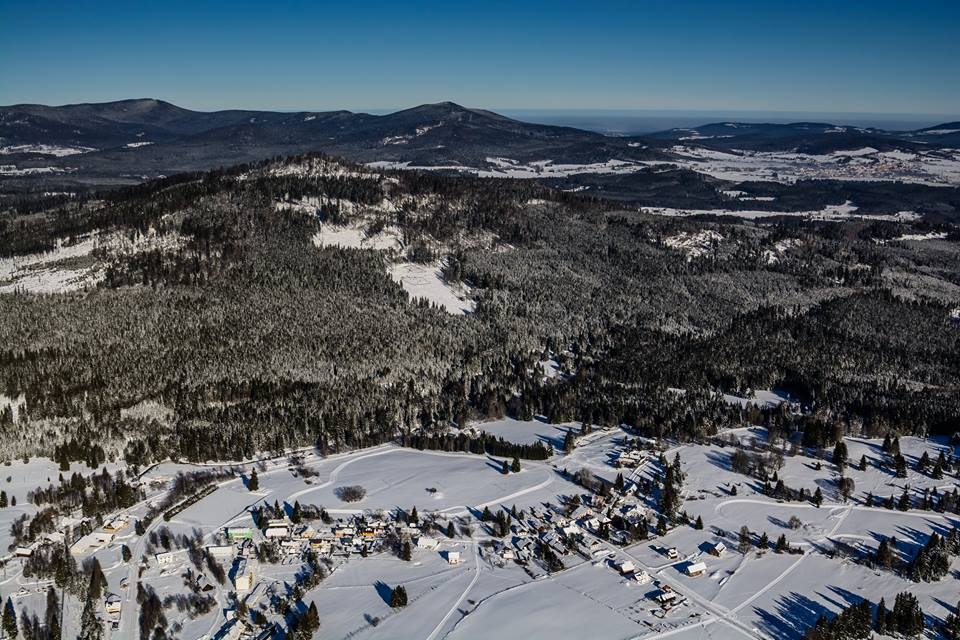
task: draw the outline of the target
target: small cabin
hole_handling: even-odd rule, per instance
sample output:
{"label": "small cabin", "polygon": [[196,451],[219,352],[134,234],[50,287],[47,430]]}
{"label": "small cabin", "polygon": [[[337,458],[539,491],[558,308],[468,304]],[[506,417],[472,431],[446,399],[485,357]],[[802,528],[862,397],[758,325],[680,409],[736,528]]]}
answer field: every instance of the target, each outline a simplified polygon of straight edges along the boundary
{"label": "small cabin", "polygon": [[636,568],[634,564],[631,560],[619,560],[615,562],[614,567],[622,574],[628,574],[634,572]]}

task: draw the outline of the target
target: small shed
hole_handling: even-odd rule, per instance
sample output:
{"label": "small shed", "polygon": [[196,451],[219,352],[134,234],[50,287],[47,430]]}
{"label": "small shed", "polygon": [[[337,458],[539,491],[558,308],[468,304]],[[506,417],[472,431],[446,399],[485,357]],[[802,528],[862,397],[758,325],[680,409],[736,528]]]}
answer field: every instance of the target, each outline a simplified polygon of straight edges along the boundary
{"label": "small shed", "polygon": [[634,572],[636,568],[634,564],[631,560],[617,560],[614,565],[617,570],[622,574],[628,574]]}

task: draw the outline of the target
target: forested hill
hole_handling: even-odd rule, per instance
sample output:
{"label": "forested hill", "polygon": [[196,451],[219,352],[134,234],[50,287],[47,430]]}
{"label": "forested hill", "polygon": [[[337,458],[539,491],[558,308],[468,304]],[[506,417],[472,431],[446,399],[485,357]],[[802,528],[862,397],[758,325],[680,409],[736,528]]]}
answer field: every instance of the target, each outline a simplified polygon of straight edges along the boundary
{"label": "forested hill", "polygon": [[[53,198],[9,213],[0,237],[4,258],[0,265],[0,426],[8,455],[39,451],[83,458],[95,447],[122,453],[132,464],[167,457],[234,459],[294,445],[315,444],[326,451],[381,442],[413,429],[441,430],[474,418],[504,414],[639,425],[644,432],[694,438],[749,418],[817,432],[838,429],[876,433],[956,430],[960,406],[960,325],[953,314],[960,305],[960,247],[955,228],[922,242],[908,239],[930,229],[893,222],[816,222],[790,218],[722,223],[651,216],[528,182],[377,171],[319,156],[302,156],[146,183],[83,200]],[[747,414],[715,393],[776,387],[788,390],[810,410],[805,416]],[[430,273],[433,266],[443,275],[425,295],[456,294],[468,313],[412,298],[388,273]]]}

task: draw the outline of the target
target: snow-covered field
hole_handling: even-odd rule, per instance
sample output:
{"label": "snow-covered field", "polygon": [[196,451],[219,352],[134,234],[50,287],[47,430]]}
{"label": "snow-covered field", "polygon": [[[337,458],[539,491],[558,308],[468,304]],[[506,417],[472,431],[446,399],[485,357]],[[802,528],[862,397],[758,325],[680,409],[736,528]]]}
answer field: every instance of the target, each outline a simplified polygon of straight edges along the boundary
{"label": "snow-covered field", "polygon": [[[898,151],[882,151],[869,147],[815,155],[793,152],[718,151],[696,146],[676,145],[669,150],[676,156],[668,161],[610,159],[604,162],[584,164],[562,164],[549,159],[525,162],[503,157],[487,157],[484,166],[447,165],[441,166],[415,165],[409,162],[381,161],[370,163],[370,168],[433,171],[460,171],[483,177],[528,179],[561,178],[585,174],[611,175],[636,173],[657,166],[674,165],[732,182],[767,181],[790,183],[807,179],[824,179],[870,181],[898,181],[937,186],[960,185],[960,150],[953,149],[924,151],[913,153]],[[399,144],[408,140],[385,140],[383,144]]]}
{"label": "snow-covered field", "polygon": [[760,152],[748,151],[726,152],[697,147],[678,145],[670,150],[678,156],[674,164],[714,177],[735,182],[754,181],[769,181],[790,183],[805,179],[824,179],[870,181],[898,181],[937,186],[960,184],[960,150],[935,150],[912,153],[897,151],[882,152],[870,147],[816,155],[793,152]]}
{"label": "snow-covered field", "polygon": [[[432,263],[424,264],[402,261],[390,262],[387,267],[390,277],[402,287],[413,300],[426,300],[453,315],[461,315],[473,312],[475,308],[475,302],[471,300],[469,287],[462,283],[455,285],[446,281],[442,274],[444,263],[442,259]],[[349,225],[322,224],[320,231],[313,236],[312,241],[318,248],[334,246],[339,248],[362,249],[370,249],[387,252],[392,255],[397,254],[403,248],[400,231],[394,227],[387,227],[373,235],[368,235],[363,223]]]}
{"label": "snow-covered field", "polygon": [[45,294],[70,292],[94,287],[104,279],[106,265],[94,255],[94,250],[102,250],[105,255],[127,255],[148,249],[160,248],[170,252],[183,244],[184,239],[177,233],[158,234],[152,227],[147,233],[131,236],[122,232],[102,234],[96,232],[76,238],[59,240],[53,251],[4,258],[0,258],[0,293],[24,292]]}
{"label": "snow-covered field", "polygon": [[73,170],[69,168],[47,167],[29,167],[19,168],[13,164],[0,164],[0,176],[8,176],[15,177],[22,176],[56,174],[68,173]]}
{"label": "snow-covered field", "polygon": [[722,241],[724,236],[713,230],[705,230],[694,233],[682,232],[676,235],[664,239],[664,245],[685,254],[688,260],[706,255],[712,252],[714,245]]}
{"label": "snow-covered field", "polygon": [[861,218],[865,219],[904,222],[910,222],[921,217],[914,212],[903,211],[895,214],[872,214],[866,215],[857,213],[858,208],[849,201],[841,205],[828,205],[819,210],[803,211],[730,210],[726,209],[680,209],[665,207],[641,207],[640,211],[648,214],[671,217],[708,216],[718,216],[733,217],[753,220],[774,217],[796,217],[821,221],[841,221]]}
{"label": "snow-covered field", "polygon": [[318,247],[334,246],[341,248],[371,249],[385,251],[401,249],[400,231],[394,228],[386,228],[375,235],[368,235],[363,225],[341,225],[323,224],[320,231],[313,236],[313,244]]}
{"label": "snow-covered field", "polygon": [[0,147],[0,155],[23,154],[31,154],[49,155],[57,157],[62,157],[81,154],[97,150],[89,147],[74,147],[43,144],[27,144],[25,145],[16,145]]}
{"label": "snow-covered field", "polygon": [[422,264],[407,262],[400,262],[389,265],[389,270],[391,277],[402,286],[412,299],[424,299],[450,313],[455,315],[472,313],[475,307],[474,301],[469,298],[469,290],[465,285],[453,286],[442,278],[442,261],[429,264]]}
{"label": "snow-covered field", "polygon": [[560,449],[567,431],[570,429],[579,430],[579,423],[569,423],[553,424],[537,420],[525,421],[512,418],[504,418],[499,420],[473,423],[468,425],[467,430],[471,430],[477,433],[484,432],[504,439],[510,442],[525,444],[532,444],[539,442],[552,445],[555,449]]}

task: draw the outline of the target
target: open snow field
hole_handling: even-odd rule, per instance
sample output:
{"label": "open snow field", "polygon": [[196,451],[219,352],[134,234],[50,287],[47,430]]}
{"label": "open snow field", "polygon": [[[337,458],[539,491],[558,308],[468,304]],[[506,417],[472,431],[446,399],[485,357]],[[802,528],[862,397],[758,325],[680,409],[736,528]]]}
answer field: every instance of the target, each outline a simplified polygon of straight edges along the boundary
{"label": "open snow field", "polygon": [[[444,264],[442,259],[429,264],[424,264],[402,261],[388,262],[387,270],[391,278],[407,292],[412,300],[425,300],[453,315],[471,314],[475,308],[475,302],[471,300],[469,287],[462,283],[454,285],[446,281],[442,275]],[[399,231],[393,227],[385,228],[372,236],[368,234],[362,222],[350,225],[323,224],[320,231],[313,236],[312,241],[317,248],[336,247],[344,249],[371,249],[395,255],[402,250],[403,245]],[[288,203],[277,203],[278,208],[288,208],[299,205]],[[312,211],[319,207],[319,203],[311,202],[306,205]]]}
{"label": "open snow field", "polygon": [[674,217],[707,216],[716,216],[733,217],[752,220],[775,217],[794,217],[812,220],[834,222],[860,218],[888,221],[907,222],[919,219],[919,213],[904,211],[893,214],[876,214],[862,215],[857,213],[857,207],[849,202],[841,205],[829,205],[820,210],[800,211],[737,210],[719,209],[680,209],[665,207],[640,207],[641,212],[659,216]]}
{"label": "open snow field", "polygon": [[569,429],[579,430],[579,423],[569,423],[553,424],[537,420],[523,421],[508,417],[493,421],[471,423],[467,427],[478,433],[482,431],[495,436],[501,437],[510,442],[521,444],[532,444],[539,442],[552,445],[555,450],[562,449],[564,438]]}
{"label": "open snow field", "polygon": [[[304,503],[324,505],[329,510],[393,509],[398,506],[417,506],[422,511],[464,511],[468,507],[496,501],[531,490],[551,480],[555,474],[549,468],[528,463],[521,473],[504,476],[500,471],[501,459],[465,454],[448,454],[399,449],[385,451],[380,454],[357,459],[355,463],[335,469],[330,478],[314,488],[305,488],[295,493],[296,499]],[[360,502],[344,503],[335,496],[337,486],[361,485],[368,491]]]}
{"label": "open snow field", "polygon": [[[76,238],[58,240],[56,247],[52,251],[0,258],[0,294],[20,291],[32,293],[64,293],[81,290],[92,287],[104,280],[107,260],[114,255],[129,255],[150,249],[174,251],[184,243],[184,239],[177,233],[159,234],[152,228],[145,234],[138,234],[133,237],[121,232],[103,234],[96,232]],[[102,258],[94,253],[99,252]]]}
{"label": "open snow field", "polygon": [[389,272],[394,281],[399,283],[412,299],[424,299],[454,315],[467,314],[473,312],[476,303],[468,298],[469,292],[465,286],[454,287],[442,278],[443,263],[422,264],[407,262],[401,262],[389,265]]}
{"label": "open snow field", "polygon": [[676,156],[670,160],[638,161],[613,159],[589,164],[561,164],[549,159],[525,162],[503,157],[487,157],[483,166],[474,167],[459,165],[432,166],[414,165],[409,162],[378,161],[367,165],[372,168],[429,171],[459,171],[482,177],[526,179],[561,178],[584,174],[621,175],[641,172],[657,166],[673,165],[732,182],[763,181],[789,183],[809,179],[823,179],[869,181],[897,181],[936,186],[949,186],[960,184],[960,150],[951,149],[924,151],[913,153],[898,151],[881,152],[871,147],[815,155],[795,152],[722,151],[677,144],[669,150]]}

